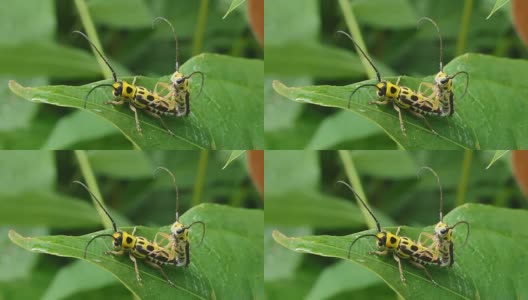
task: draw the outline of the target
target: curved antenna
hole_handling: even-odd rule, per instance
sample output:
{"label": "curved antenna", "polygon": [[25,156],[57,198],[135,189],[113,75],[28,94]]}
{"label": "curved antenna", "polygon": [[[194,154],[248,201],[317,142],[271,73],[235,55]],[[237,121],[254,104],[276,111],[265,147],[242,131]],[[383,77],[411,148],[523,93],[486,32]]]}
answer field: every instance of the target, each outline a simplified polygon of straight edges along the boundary
{"label": "curved antenna", "polygon": [[465,224],[467,227],[467,233],[466,238],[463,245],[462,246],[462,247],[466,245],[468,239],[470,234],[470,224],[466,221],[460,221],[456,223],[452,226],[448,228],[453,229],[458,225],[461,224]]}
{"label": "curved antenna", "polygon": [[115,221],[113,219],[108,212],[97,198],[89,189],[85,184],[79,181],[73,181],[73,183],[76,183],[84,187],[84,188],[91,196],[99,205],[103,210],[109,218],[111,220],[114,232],[117,232],[117,229]]}
{"label": "curved antenna", "polygon": [[174,186],[176,193],[176,221],[180,220],[179,219],[179,191],[178,186],[177,186],[175,177],[172,172],[167,169],[168,168],[163,167],[159,166],[161,167],[157,167],[154,172],[154,177],[156,177],[156,174],[159,169],[160,171],[160,169],[165,171],[172,177]]}
{"label": "curved antenna", "polygon": [[360,199],[360,201],[370,214],[373,218],[375,220],[378,232],[381,232],[381,227],[379,222],[372,212],[361,198],[353,189],[349,184],[343,181],[338,181],[338,183],[340,183],[348,187],[354,194],[359,201]]}
{"label": "curved antenna", "polygon": [[377,85],[373,84],[365,84],[363,85],[362,85],[358,87],[350,94],[347,105],[347,108],[350,109],[350,105],[352,97],[356,91],[360,89],[361,88],[365,87],[370,86],[376,87],[377,91],[378,89]]}
{"label": "curved antenna", "polygon": [[114,238],[113,237],[113,236],[109,234],[100,234],[102,235],[98,235],[89,240],[89,241],[85,247],[84,254],[84,259],[86,259],[86,255],[88,247],[91,243],[91,242],[97,238],[101,237],[105,237],[106,236]]}
{"label": "curved antenna", "polygon": [[377,236],[373,234],[364,234],[366,235],[362,235],[358,237],[351,243],[349,247],[348,252],[347,258],[350,259],[350,255],[352,247],[358,240],[364,237],[368,237],[370,236],[374,237],[378,240],[379,240]]}
{"label": "curved antenna", "polygon": [[443,222],[443,192],[439,176],[437,174],[433,169],[427,166],[423,166],[425,167],[421,167],[417,174],[418,176],[419,177],[421,170],[425,169],[428,170],[436,177],[439,188],[440,194],[440,204],[439,213],[440,221]]}
{"label": "curved antenna", "polygon": [[203,228],[202,233],[202,237],[200,241],[200,242],[197,247],[198,247],[202,244],[205,234],[206,229],[204,228],[206,227],[204,222],[200,221],[196,221],[190,224],[190,225],[185,227],[186,229],[190,229],[193,225],[197,224],[201,224]]}
{"label": "curved antenna", "polygon": [[172,31],[175,42],[175,47],[176,51],[175,58],[176,62],[175,63],[175,70],[178,71],[179,71],[179,51],[178,40],[176,32],[172,24],[166,19],[162,17],[156,17],[153,21],[153,25],[152,23],[153,28],[154,28],[156,21],[161,20],[168,24],[170,27]]}
{"label": "curved antenna", "polygon": [[370,59],[361,48],[352,38],[349,34],[343,31],[337,31],[337,33],[340,33],[346,36],[354,43],[357,48],[363,55],[368,61],[373,68],[375,70],[378,82],[381,82],[381,78],[380,74],[378,70]]}
{"label": "curved antenna", "polygon": [[200,96],[202,91],[205,79],[204,73],[199,71],[195,71],[190,74],[190,75],[184,77],[187,79],[191,78],[193,75],[198,74],[201,76],[201,82],[199,94],[196,97],[196,99]]}
{"label": "curved antenna", "polygon": [[85,97],[84,104],[84,109],[86,109],[88,99],[89,95],[93,92],[93,90],[97,89],[97,88],[106,86],[114,88],[113,87],[113,85],[109,84],[101,84],[96,86],[91,89],[90,90]]}
{"label": "curved antenna", "polygon": [[73,33],[75,33],[79,34],[85,38],[91,45],[103,60],[110,69],[112,73],[114,83],[115,82],[117,82],[117,78],[116,74],[114,70],[111,66],[107,60],[98,49],[89,39],[85,34],[79,31],[73,31]]}
{"label": "curved antenna", "polygon": [[432,23],[435,27],[436,28],[439,40],[440,50],[440,71],[443,71],[443,46],[442,39],[438,25],[431,19],[427,17],[423,17],[419,19],[417,23],[417,27],[420,28],[421,23],[423,20],[427,20]]}
{"label": "curved antenna", "polygon": [[467,89],[469,85],[469,76],[468,72],[464,71],[460,71],[449,77],[450,79],[454,79],[457,76],[461,74],[467,75],[466,76],[466,86],[463,94],[460,99],[462,99],[465,95],[467,91]]}

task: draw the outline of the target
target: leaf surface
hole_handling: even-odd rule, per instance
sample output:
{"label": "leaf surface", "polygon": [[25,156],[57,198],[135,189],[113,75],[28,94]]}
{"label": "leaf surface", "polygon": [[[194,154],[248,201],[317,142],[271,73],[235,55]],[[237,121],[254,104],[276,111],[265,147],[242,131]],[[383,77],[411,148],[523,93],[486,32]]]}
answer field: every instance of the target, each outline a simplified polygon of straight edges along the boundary
{"label": "leaf surface", "polygon": [[[384,256],[369,255],[368,252],[375,250],[375,240],[367,238],[361,239],[353,247],[350,256],[350,260],[376,273],[395,291],[405,299],[496,299],[500,298],[521,299],[528,296],[528,288],[522,275],[528,267],[528,260],[524,251],[518,251],[528,247],[528,235],[524,229],[528,226],[528,211],[509,209],[476,204],[467,204],[457,208],[444,217],[444,221],[450,225],[463,219],[471,224],[471,234],[466,245],[462,247],[466,233],[464,226],[457,227],[454,232],[455,250],[455,263],[452,268],[426,267],[439,286],[435,287],[422,271],[403,261],[402,266],[406,280],[406,286],[401,282],[397,264],[390,255]],[[275,240],[285,247],[295,251],[329,257],[346,259],[350,243],[358,236],[367,233],[371,234],[376,231],[370,230],[347,236],[322,236],[288,237],[277,231],[273,235]],[[415,240],[422,231],[431,233],[434,229],[430,226],[425,228],[402,227],[400,235],[409,236]],[[383,228],[395,233],[396,228]]]}
{"label": "leaf surface", "polygon": [[[454,78],[455,106],[455,113],[450,119],[433,116],[426,117],[439,135],[434,135],[423,122],[403,110],[403,118],[407,133],[405,137],[401,131],[397,113],[391,105],[383,106],[370,105],[367,103],[375,99],[374,88],[364,88],[355,93],[350,105],[350,110],[378,124],[402,149],[515,149],[528,147],[528,137],[525,133],[528,123],[524,112],[528,112],[528,82],[522,79],[528,77],[528,61],[496,57],[477,54],[465,54],[450,62],[444,69],[450,75],[462,70],[468,72],[470,77],[467,94],[461,99],[466,84],[464,74]],[[342,87],[330,86],[288,87],[276,80],[273,85],[277,92],[289,99],[298,102],[346,109],[350,94],[357,87],[366,83],[373,84],[373,80]],[[402,77],[400,84],[416,89],[421,81],[432,82],[432,77],[418,78]],[[383,78],[395,82],[396,78]],[[349,130],[347,127],[339,130]]]}
{"label": "leaf surface", "polygon": [[[137,282],[133,264],[126,255],[116,257],[103,254],[112,248],[110,239],[99,238],[90,245],[87,254],[88,261],[110,272],[140,299],[263,299],[263,293],[263,215],[262,211],[234,208],[209,204],[202,204],[193,208],[180,217],[184,225],[199,220],[206,224],[206,235],[201,246],[197,248],[202,232],[200,226],[193,226],[190,233],[191,245],[191,264],[186,268],[179,268],[165,265],[164,270],[177,287],[171,287],[158,271],[138,261],[138,268],[143,281],[143,287]],[[89,239],[96,234],[111,233],[110,229],[82,236],[59,236],[23,237],[13,230],[9,234],[10,239],[16,244],[23,248],[34,252],[83,259],[84,249]],[[159,228],[137,227],[137,234],[152,240],[158,231],[169,233],[169,226]],[[132,228],[119,228],[131,232]]]}

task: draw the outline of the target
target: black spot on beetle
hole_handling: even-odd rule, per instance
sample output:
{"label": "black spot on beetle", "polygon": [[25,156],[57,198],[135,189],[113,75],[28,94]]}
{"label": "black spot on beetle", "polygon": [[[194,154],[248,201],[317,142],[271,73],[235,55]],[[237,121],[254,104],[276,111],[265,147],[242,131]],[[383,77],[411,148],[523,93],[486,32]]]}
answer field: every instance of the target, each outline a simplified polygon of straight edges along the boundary
{"label": "black spot on beetle", "polygon": [[391,87],[390,90],[392,94],[396,93],[397,89],[395,87]]}
{"label": "black spot on beetle", "polygon": [[416,251],[418,250],[418,247],[415,245],[411,245],[411,250]]}
{"label": "black spot on beetle", "polygon": [[147,245],[147,250],[152,251],[154,250],[154,247],[151,245]]}
{"label": "black spot on beetle", "polygon": [[417,101],[418,100],[418,96],[414,95],[412,95],[411,98],[412,100]]}
{"label": "black spot on beetle", "polygon": [[397,241],[395,237],[391,237],[390,240],[390,242],[393,244],[397,242],[395,241]]}
{"label": "black spot on beetle", "polygon": [[133,243],[131,242],[133,241],[131,237],[127,237],[126,240],[127,244]]}
{"label": "black spot on beetle", "polygon": [[147,99],[151,101],[153,101],[154,100],[154,96],[150,95],[147,95]]}
{"label": "black spot on beetle", "polygon": [[128,86],[126,89],[127,93],[130,94],[131,94],[133,90],[132,87]]}

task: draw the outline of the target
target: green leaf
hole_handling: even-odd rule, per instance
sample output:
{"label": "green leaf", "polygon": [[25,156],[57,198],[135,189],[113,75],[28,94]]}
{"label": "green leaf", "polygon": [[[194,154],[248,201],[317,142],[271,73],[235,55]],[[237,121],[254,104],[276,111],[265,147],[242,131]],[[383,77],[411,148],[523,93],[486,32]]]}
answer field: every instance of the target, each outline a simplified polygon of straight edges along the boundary
{"label": "green leaf", "polygon": [[494,155],[490,162],[487,166],[486,169],[488,169],[498,160],[503,156],[511,150],[498,150],[496,151],[495,151]]}
{"label": "green leaf", "polygon": [[224,16],[223,17],[224,20],[228,15],[230,13],[233,11],[239,6],[245,2],[245,0],[232,0],[231,4],[228,10]]}
{"label": "green leaf", "polygon": [[72,263],[60,269],[60,270],[56,275],[41,299],[43,300],[64,299],[77,293],[84,291],[92,290],[113,284],[116,284],[116,279],[108,273],[94,265],[81,260]]}
{"label": "green leaf", "polygon": [[225,164],[222,168],[223,169],[224,169],[232,162],[244,153],[247,151],[245,150],[232,150],[230,156],[228,159]]}
{"label": "green leaf", "polygon": [[352,76],[366,74],[357,56],[346,50],[313,42],[305,43],[294,42],[277,45],[265,45],[266,66],[265,71],[268,74],[279,74],[287,76],[303,76],[312,75],[318,78],[327,78],[331,79],[340,78],[349,78]]}
{"label": "green leaf", "polygon": [[[261,148],[263,144],[263,104],[262,100],[263,80],[263,61],[245,59],[209,54],[202,54],[187,61],[181,68],[184,73],[188,74],[195,70],[199,70],[205,73],[205,82],[201,96],[197,99],[192,99],[192,114],[186,118],[164,118],[167,125],[177,136],[172,138],[161,125],[159,121],[139,111],[143,135],[139,136],[135,126],[134,114],[126,105],[117,108],[103,103],[110,99],[110,90],[99,89],[91,95],[87,110],[104,118],[112,123],[137,147],[143,149],[195,149],[199,148],[238,149],[246,149]],[[9,85],[12,91],[28,100],[60,106],[80,108],[84,107],[84,99],[90,88],[98,83],[77,87],[65,86],[23,87],[12,80]],[[152,89],[157,81],[169,82],[167,77],[156,79],[142,77],[138,79],[138,84]],[[201,80],[193,78],[191,85],[191,95],[198,95]]]}
{"label": "green leaf", "polygon": [[273,45],[278,45],[295,41],[301,41],[305,42],[310,41],[316,41],[320,31],[320,19],[319,2],[315,0],[291,0],[287,1],[277,0],[266,0],[265,11],[265,24],[266,46]]}
{"label": "green leaf", "polygon": [[279,150],[266,152],[264,159],[265,173],[264,171],[265,181],[265,195],[268,196],[283,194],[290,191],[303,190],[312,190],[316,189],[320,181],[320,177],[318,157],[318,153],[314,151],[294,151]]}
{"label": "green leaf", "polygon": [[[383,258],[366,253],[375,249],[375,242],[371,239],[362,239],[355,244],[352,250],[350,260],[375,272],[394,290],[405,299],[419,299],[426,295],[431,299],[473,299],[484,296],[490,299],[507,298],[512,299],[527,298],[528,289],[522,276],[517,276],[528,269],[528,262],[525,258],[525,253],[519,250],[528,247],[528,235],[525,230],[528,225],[528,211],[510,209],[474,204],[467,204],[457,208],[444,217],[445,222],[451,224],[463,219],[471,224],[471,234],[466,245],[462,247],[466,232],[460,227],[456,229],[454,234],[455,246],[455,264],[450,268],[426,267],[439,286],[435,287],[422,271],[405,262],[401,262],[407,281],[405,285],[401,282],[397,265],[390,254]],[[275,230],[274,235],[275,240],[285,247],[298,252],[309,253],[327,257],[347,259],[348,249],[352,240],[364,232],[347,236],[322,236],[288,237]],[[401,235],[417,238],[420,231],[432,232],[432,226],[423,228],[402,227]],[[394,232],[397,228],[385,228]],[[370,229],[369,234],[375,233]]]}
{"label": "green leaf", "polygon": [[330,299],[331,297],[348,290],[357,290],[381,283],[381,280],[373,272],[358,265],[349,263],[343,260],[336,263],[324,269],[317,280],[306,299],[308,300],[323,299]]}
{"label": "green leaf", "polygon": [[[116,257],[102,254],[111,248],[110,240],[98,239],[88,248],[87,260],[110,272],[139,298],[148,299],[263,299],[263,250],[262,246],[263,236],[263,211],[234,208],[210,204],[203,204],[193,208],[180,217],[183,224],[189,224],[193,221],[200,220],[206,224],[206,235],[201,246],[197,248],[201,235],[201,227],[192,227],[190,236],[192,261],[188,268],[164,267],[164,271],[175,284],[176,288],[169,286],[159,272],[141,262],[138,262],[139,271],[143,280],[143,287],[137,282],[133,264],[126,255]],[[104,233],[109,234],[110,229],[82,236],[60,236],[24,237],[13,231],[9,232],[10,239],[22,248],[35,252],[82,259],[85,246],[89,239],[96,234]],[[137,234],[152,239],[158,231],[169,232],[169,226],[159,228],[137,227]],[[133,228],[119,228],[130,232]]]}
{"label": "green leaf", "polygon": [[418,17],[410,1],[406,0],[362,0],[358,1],[354,1],[351,3],[354,13],[360,22],[375,27],[394,29],[398,29],[415,27]]}
{"label": "green leaf", "polygon": [[314,192],[293,192],[285,194],[266,196],[266,223],[288,226],[298,226],[309,225],[316,228],[349,228],[363,224],[363,219],[358,207],[351,202],[340,198],[327,196]]}
{"label": "green leaf", "polygon": [[43,225],[54,228],[63,228],[67,229],[82,228],[99,225],[100,221],[94,208],[87,202],[74,198],[54,193],[28,193],[15,196],[0,196],[0,224],[15,224],[28,226]]}
{"label": "green leaf", "polygon": [[[64,149],[80,142],[84,142],[118,133],[117,129],[106,121],[99,118],[93,114],[87,113],[83,111],[77,111],[60,119],[53,130],[45,144],[41,147],[44,149]],[[17,101],[21,103],[26,103],[24,102]]]}
{"label": "green leaf", "polygon": [[[56,3],[52,0],[28,0],[26,1],[0,1],[0,43],[4,45],[12,45],[19,44],[26,41],[45,40],[51,40],[57,31]],[[1,50],[2,55],[0,57],[4,56],[4,52]]]}
{"label": "green leaf", "polygon": [[487,17],[486,19],[488,19],[497,11],[503,6],[509,2],[511,0],[496,0],[495,4],[490,13]]}
{"label": "green leaf", "polygon": [[153,172],[155,167],[149,158],[147,153],[138,151],[122,150],[107,151],[101,150],[103,151],[93,151],[87,152],[91,166],[95,173],[101,174],[116,178],[129,179],[152,178],[154,173]]}
{"label": "green leaf", "polygon": [[[528,137],[524,129],[528,124],[528,120],[518,111],[528,111],[528,103],[524,100],[528,82],[521,79],[528,77],[528,61],[474,54],[466,54],[455,59],[444,68],[449,75],[463,70],[469,73],[470,80],[466,95],[463,99],[458,98],[464,91],[465,81],[462,75],[454,80],[455,102],[456,112],[451,118],[440,118],[433,116],[426,117],[439,135],[434,135],[422,121],[403,111],[403,117],[407,133],[405,137],[401,131],[397,113],[390,105],[383,107],[367,104],[376,97],[373,89],[364,88],[358,91],[350,103],[350,110],[367,118],[378,124],[403,149],[515,149],[528,147]],[[342,87],[330,86],[288,87],[275,80],[273,86],[278,93],[292,100],[299,102],[346,109],[350,93],[357,87],[365,82]],[[432,82],[430,77],[423,79],[402,77],[401,84],[416,89],[421,81]]]}
{"label": "green leaf", "polygon": [[[384,132],[377,125],[372,123],[358,115],[351,115],[345,111],[341,111],[324,119],[306,148],[314,150],[334,148],[340,143],[349,140],[355,140],[372,136]],[[336,128],[346,128],[349,130],[336,130]]]}
{"label": "green leaf", "polygon": [[56,173],[54,153],[43,151],[9,151],[0,156],[0,168],[3,172],[0,173],[0,194],[5,196],[10,195],[17,195],[25,193],[29,191],[37,192],[44,191],[51,191],[56,181]]}
{"label": "green leaf", "polygon": [[[0,282],[11,282],[20,281],[21,279],[30,277],[34,268],[38,261],[38,255],[34,253],[30,253],[25,251],[21,251],[12,243],[8,240],[8,231],[13,229],[20,230],[25,234],[38,235],[49,234],[49,229],[42,227],[24,227],[26,226],[15,227],[11,224],[6,226],[0,226],[0,248],[4,254],[0,256]],[[0,293],[0,297],[6,294]]]}
{"label": "green leaf", "polygon": [[111,1],[101,0],[92,0],[87,3],[91,15],[97,23],[114,27],[135,29],[142,28],[151,27],[153,18],[149,7],[144,0],[115,0]]}
{"label": "green leaf", "polygon": [[17,45],[0,45],[0,51],[2,54],[0,57],[0,63],[2,66],[0,73],[12,76],[13,75],[26,77],[45,76],[56,78],[72,79],[79,78],[91,78],[100,75],[100,70],[93,57],[88,54],[88,52],[71,47],[49,42],[29,42]]}

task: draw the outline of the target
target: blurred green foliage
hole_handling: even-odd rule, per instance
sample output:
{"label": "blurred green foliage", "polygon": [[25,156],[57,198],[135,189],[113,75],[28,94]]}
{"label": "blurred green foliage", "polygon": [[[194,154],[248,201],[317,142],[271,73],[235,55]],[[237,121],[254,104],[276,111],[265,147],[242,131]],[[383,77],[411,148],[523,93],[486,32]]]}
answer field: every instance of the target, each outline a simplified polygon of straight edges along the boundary
{"label": "blurred green foliage", "polygon": [[[71,181],[77,180],[86,182],[73,151],[2,151],[0,157],[0,299],[91,299],[107,292],[106,297],[121,297],[129,293],[116,279],[100,269],[81,261],[31,253],[18,247],[8,239],[7,232],[12,229],[25,236],[62,235],[83,235],[102,228],[102,221],[86,191]],[[163,166],[174,172],[180,192],[180,215],[191,208],[194,203],[217,203],[235,207],[262,208],[262,203],[247,174],[244,154],[222,169],[232,154],[228,151],[209,152],[208,156],[196,151],[87,151],[87,157],[96,177],[102,196],[119,226],[141,225],[155,228],[174,223],[175,197],[171,179],[163,174],[153,177],[155,167]],[[205,167],[199,172],[199,164]]]}
{"label": "blurred green foliage", "polygon": [[384,299],[392,290],[378,277],[349,261],[294,252],[277,244],[270,235],[275,228],[289,237],[317,235],[344,236],[366,229],[366,220],[357,207],[353,194],[341,185],[335,184],[339,179],[349,182],[341,156],[350,156],[361,181],[367,199],[376,216],[384,227],[400,225],[423,227],[433,225],[438,221],[439,193],[436,178],[427,172],[421,172],[421,177],[416,176],[420,167],[429,166],[437,172],[440,178],[444,195],[444,215],[463,203],[482,203],[499,207],[528,208],[528,204],[513,179],[509,163],[510,153],[505,154],[485,170],[496,154],[492,151],[469,152],[453,151],[381,151],[342,151],[340,156],[336,151],[267,151],[265,159],[265,193],[266,197],[265,212],[265,288],[268,299]]}
{"label": "blurred green foliage", "polygon": [[[7,88],[7,80],[15,80],[25,86],[54,85],[81,85],[101,79],[101,71],[86,41],[71,34],[73,30],[85,31],[81,23],[74,1],[50,0],[34,0],[18,1],[9,0],[0,2],[0,78],[0,149],[35,149],[42,148],[99,149],[103,148],[120,149],[131,149],[131,144],[120,132],[106,121],[69,108],[54,107],[22,101]],[[174,26],[179,37],[180,65],[196,54],[204,52],[224,54],[237,57],[262,58],[262,51],[252,35],[247,23],[243,5],[234,10],[224,19],[232,1],[226,0],[209,1],[205,17],[205,31],[197,36],[197,24],[201,1],[141,0],[128,1],[124,0],[87,0],[87,5],[94,22],[105,53],[120,76],[138,75],[156,77],[171,74],[174,70],[174,42],[169,30],[161,25],[152,30],[152,20],[159,16],[166,17]],[[63,128],[80,126],[86,122],[92,123],[94,134],[88,135],[66,136]],[[198,38],[202,40],[201,46],[193,51],[193,42]]]}
{"label": "blurred green foliage", "polygon": [[[287,100],[272,89],[271,83],[275,78],[288,86],[326,85],[343,86],[366,79],[365,71],[352,44],[348,39],[335,35],[338,30],[349,31],[339,1],[294,0],[285,2],[278,0],[267,0],[265,15],[266,44],[265,49],[266,62],[265,77],[265,133],[267,149],[395,149],[398,145],[380,128],[361,116],[334,108],[302,104]],[[526,50],[512,29],[509,2],[487,19],[496,1],[491,0],[482,1],[388,0],[357,0],[349,1],[360,28],[361,33],[371,57],[383,76],[406,75],[416,77],[423,77],[435,74],[438,70],[438,57],[439,53],[437,36],[432,26],[424,26],[418,31],[416,23],[420,17],[427,16],[436,21],[439,26],[444,43],[444,65],[463,53],[483,53],[501,57],[526,57]],[[469,18],[467,37],[463,41],[466,47],[461,51],[456,49],[462,44],[459,40],[462,30],[464,6],[466,2],[472,3]]]}

